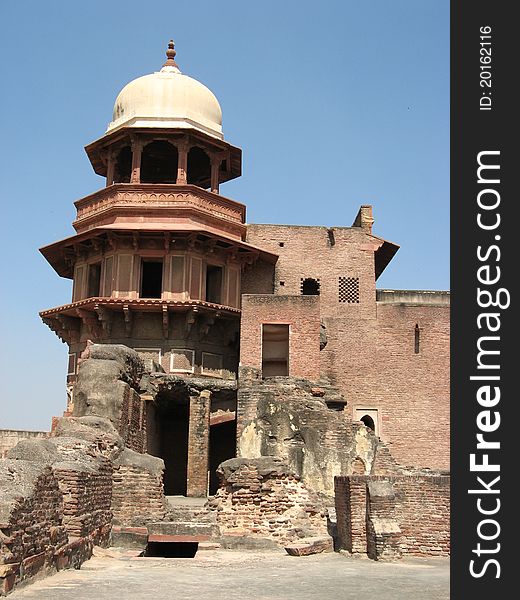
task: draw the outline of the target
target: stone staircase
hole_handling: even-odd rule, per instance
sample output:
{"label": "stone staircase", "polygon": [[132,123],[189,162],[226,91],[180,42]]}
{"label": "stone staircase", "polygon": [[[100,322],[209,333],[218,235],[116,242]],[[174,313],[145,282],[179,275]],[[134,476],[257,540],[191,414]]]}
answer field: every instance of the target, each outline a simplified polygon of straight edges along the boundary
{"label": "stone staircase", "polygon": [[150,522],[140,527],[118,527],[113,529],[113,540],[115,544],[125,547],[145,547],[153,543],[167,543],[198,544],[200,548],[216,545],[210,540],[216,540],[219,536],[219,529],[216,523],[215,514],[207,508],[207,498],[193,498],[181,496],[166,496],[167,511],[164,519],[160,521]]}

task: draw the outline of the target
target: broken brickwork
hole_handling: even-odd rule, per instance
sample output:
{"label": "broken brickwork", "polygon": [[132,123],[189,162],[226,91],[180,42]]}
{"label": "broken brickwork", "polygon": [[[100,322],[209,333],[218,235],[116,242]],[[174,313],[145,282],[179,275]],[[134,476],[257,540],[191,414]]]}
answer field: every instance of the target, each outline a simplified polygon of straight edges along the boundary
{"label": "broken brickwork", "polygon": [[272,540],[281,545],[297,539],[318,536],[327,536],[326,508],[323,499],[303,484],[299,476],[279,458],[270,457],[251,459],[236,458],[223,462],[219,468],[221,485],[215,496],[210,502],[210,507],[217,513],[216,522],[220,529],[221,536],[240,536]]}
{"label": "broken brickwork", "polygon": [[393,559],[403,555],[422,556],[450,556],[450,479],[448,475],[403,474],[394,476],[372,475],[368,476],[358,475],[335,477],[335,498],[339,547],[355,554],[366,554],[373,559]]}
{"label": "broken brickwork", "polygon": [[148,455],[139,454],[126,448],[114,462],[112,505],[114,517],[113,524],[123,524],[133,526],[138,526],[150,521],[159,521],[165,518],[166,510],[162,477],[164,466],[162,459]]}

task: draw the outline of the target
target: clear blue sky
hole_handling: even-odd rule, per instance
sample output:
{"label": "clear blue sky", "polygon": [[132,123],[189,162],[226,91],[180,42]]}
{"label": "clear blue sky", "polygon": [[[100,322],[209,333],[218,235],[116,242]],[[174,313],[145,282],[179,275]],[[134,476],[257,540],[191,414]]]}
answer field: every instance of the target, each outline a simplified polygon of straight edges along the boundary
{"label": "clear blue sky", "polygon": [[46,0],[5,0],[0,4],[2,73],[0,106],[3,124],[0,148],[2,217],[1,260],[2,312],[0,428],[49,429],[51,415],[60,415],[65,406],[66,346],[40,321],[37,311],[69,302],[71,282],[59,278],[38,252],[38,248],[72,234],[73,201],[102,187],[105,181],[94,173],[82,147],[104,134],[117,93],[131,79],[160,69],[170,37],[176,41],[177,60],[183,72],[200,80],[215,93],[222,107],[225,138],[243,149],[243,177],[223,186],[221,193],[248,205],[248,222],[350,226],[360,204],[374,204],[374,233],[402,246],[378,282],[379,287],[411,289],[449,289],[449,0],[346,0],[311,2],[307,0],[247,2],[238,0],[138,1],[89,0],[85,2]]}

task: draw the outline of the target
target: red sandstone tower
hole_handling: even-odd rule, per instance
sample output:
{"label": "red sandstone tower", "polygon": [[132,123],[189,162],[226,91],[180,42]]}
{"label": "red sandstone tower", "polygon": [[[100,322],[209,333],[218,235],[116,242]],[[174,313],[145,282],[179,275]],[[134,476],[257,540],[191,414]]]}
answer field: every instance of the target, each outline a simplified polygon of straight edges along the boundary
{"label": "red sandstone tower", "polygon": [[41,312],[42,319],[70,348],[68,374],[69,384],[75,380],[78,358],[88,341],[125,344],[153,360],[167,372],[197,374],[233,378],[237,370],[241,270],[261,256],[265,260],[274,261],[277,257],[245,243],[245,206],[219,194],[219,185],[241,175],[241,150],[223,139],[222,114],[217,98],[204,85],[182,73],[175,61],[174,43],[170,41],[167,52],[167,59],[160,71],[139,78],[126,85],[116,99],[112,120],[103,136],[85,148],[96,173],[106,178],[106,187],[75,202],[77,217],[73,224],[76,235],[42,248],[41,252],[59,275],[73,280],[72,303]]}

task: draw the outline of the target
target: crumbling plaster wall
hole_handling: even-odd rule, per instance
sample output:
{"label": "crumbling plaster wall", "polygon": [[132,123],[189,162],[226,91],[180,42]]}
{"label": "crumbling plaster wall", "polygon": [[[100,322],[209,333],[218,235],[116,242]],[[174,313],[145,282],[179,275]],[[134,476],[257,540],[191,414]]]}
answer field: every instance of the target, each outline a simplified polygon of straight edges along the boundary
{"label": "crumbling plaster wall", "polygon": [[374,434],[361,424],[348,422],[343,412],[330,409],[327,405],[329,395],[337,402],[336,391],[324,382],[319,386],[307,381],[290,378],[274,378],[266,381],[251,380],[240,387],[238,396],[239,426],[237,448],[239,457],[252,458],[271,456],[281,458],[310,488],[330,495],[334,495],[334,476],[349,474],[360,469],[362,473],[371,473],[375,459],[378,441]]}

